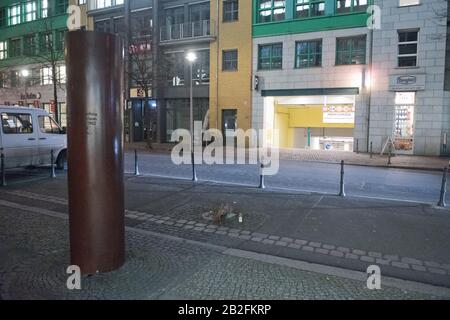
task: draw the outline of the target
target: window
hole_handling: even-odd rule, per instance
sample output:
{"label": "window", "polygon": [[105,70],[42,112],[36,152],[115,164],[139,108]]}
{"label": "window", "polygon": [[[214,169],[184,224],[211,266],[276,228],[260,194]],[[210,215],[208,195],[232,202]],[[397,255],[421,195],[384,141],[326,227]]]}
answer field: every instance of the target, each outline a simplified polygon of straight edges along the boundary
{"label": "window", "polygon": [[167,70],[168,82],[170,86],[183,86],[185,78],[184,72],[184,68],[185,62],[184,52],[175,52],[173,53],[168,53],[166,57],[167,61]]}
{"label": "window", "polygon": [[2,113],[1,117],[2,119],[2,129],[4,134],[28,134],[33,133],[32,117],[31,114],[6,113]]}
{"label": "window", "polygon": [[67,10],[68,6],[68,0],[56,0],[55,9],[55,13],[58,14],[65,14]]}
{"label": "window", "polygon": [[225,71],[236,71],[238,68],[238,51],[236,50],[224,50],[222,53],[222,70]]}
{"label": "window", "polygon": [[209,49],[205,50],[200,50],[196,51],[197,56],[197,60],[193,63],[193,69],[192,80],[194,84],[194,85],[209,84],[210,78],[210,60]]}
{"label": "window", "polygon": [[0,8],[0,27],[6,26],[7,24],[7,17],[6,8]]}
{"label": "window", "polygon": [[223,3],[223,22],[227,22],[236,21],[238,20],[238,9],[239,5],[238,0],[224,0]]}
{"label": "window", "polygon": [[66,67],[65,65],[61,65],[57,67],[57,72],[58,82],[62,84],[65,84],[66,82]]}
{"label": "window", "polygon": [[78,5],[82,5],[86,4],[86,0],[78,0]]}
{"label": "window", "polygon": [[366,35],[360,36],[344,38],[337,38],[336,49],[336,65],[362,64],[365,64],[366,48]]}
{"label": "window", "polygon": [[7,51],[8,53],[8,42],[6,41],[0,41],[0,60],[3,60],[7,58],[8,56]]}
{"label": "window", "polygon": [[399,6],[406,6],[419,5],[420,3],[420,1],[418,0],[399,0]]}
{"label": "window", "polygon": [[109,19],[104,20],[96,21],[94,27],[95,31],[108,32],[112,31],[111,30],[111,20]]}
{"label": "window", "polygon": [[48,116],[38,116],[38,119],[41,132],[49,134],[59,134],[61,133],[61,129],[60,128],[52,118]]}
{"label": "window", "polygon": [[10,83],[12,88],[16,88],[20,86],[20,77],[19,72],[15,70],[10,72]]}
{"label": "window", "polygon": [[45,67],[41,69],[40,73],[41,85],[49,85],[53,83],[52,78],[52,68],[46,67]]}
{"label": "window", "polygon": [[322,56],[322,40],[311,40],[307,41],[296,42],[296,47],[295,68],[300,68],[317,67],[321,66]]}
{"label": "window", "polygon": [[258,0],[258,22],[262,23],[267,22],[284,20],[285,18],[286,4],[286,0]]}
{"label": "window", "polygon": [[357,12],[366,11],[368,7],[368,0],[337,0],[336,3],[336,13],[342,13]]}
{"label": "window", "polygon": [[315,16],[321,16],[325,14],[325,1],[323,0],[296,0],[296,18],[303,18]]}
{"label": "window", "polygon": [[24,37],[24,55],[29,56],[34,56],[36,53],[36,36],[34,35],[29,35]]}
{"label": "window", "polygon": [[56,51],[63,51],[65,46],[65,37],[66,31],[64,30],[58,30],[56,33],[56,42],[55,47],[56,45]]}
{"label": "window", "polygon": [[25,21],[28,22],[36,20],[37,16],[37,6],[36,1],[30,1],[25,4]]}
{"label": "window", "polygon": [[50,52],[53,50],[51,50],[53,45],[52,40],[53,42],[53,37],[52,33],[44,33],[40,35],[40,51],[43,53]]}
{"label": "window", "polygon": [[398,67],[413,67],[417,66],[417,61],[418,39],[418,30],[412,31],[399,31],[398,34],[399,43],[398,46]]}
{"label": "window", "polygon": [[41,18],[47,18],[48,16],[48,0],[42,0],[41,7]]}
{"label": "window", "polygon": [[10,40],[9,57],[16,57],[21,55],[21,39],[12,39]]}
{"label": "window", "polygon": [[9,25],[16,25],[20,23],[21,23],[21,7],[20,3],[9,8]]}
{"label": "window", "polygon": [[259,46],[258,57],[258,70],[263,70],[282,69],[282,46],[281,42],[276,44],[262,45]]}

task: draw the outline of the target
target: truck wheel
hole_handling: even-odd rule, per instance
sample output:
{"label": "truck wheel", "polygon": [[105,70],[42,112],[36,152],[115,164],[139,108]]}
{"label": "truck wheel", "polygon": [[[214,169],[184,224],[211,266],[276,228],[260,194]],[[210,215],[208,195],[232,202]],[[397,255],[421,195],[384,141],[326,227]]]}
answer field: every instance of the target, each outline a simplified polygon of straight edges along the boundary
{"label": "truck wheel", "polygon": [[63,170],[67,161],[66,151],[62,151],[59,155],[56,161],[56,169],[61,170]]}

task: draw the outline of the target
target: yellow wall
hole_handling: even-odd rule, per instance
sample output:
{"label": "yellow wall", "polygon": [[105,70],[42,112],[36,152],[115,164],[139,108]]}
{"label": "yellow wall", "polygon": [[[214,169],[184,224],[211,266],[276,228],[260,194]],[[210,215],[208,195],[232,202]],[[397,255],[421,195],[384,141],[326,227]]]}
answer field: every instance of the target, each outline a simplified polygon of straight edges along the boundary
{"label": "yellow wall", "polygon": [[354,128],[354,124],[348,123],[323,123],[323,116],[322,105],[276,105],[276,112],[281,112],[289,114],[289,127],[314,128]]}
{"label": "yellow wall", "polygon": [[[237,109],[237,120],[238,128],[246,130],[251,128],[251,109],[252,105],[251,96],[252,54],[252,1],[248,0],[243,1],[239,1],[239,21],[222,23],[222,0],[211,0],[211,19],[215,24],[217,39],[210,44],[210,96],[209,123],[211,128],[215,128],[222,129],[222,118],[221,120],[222,109]],[[233,72],[229,71],[222,71],[222,50],[238,49],[238,70]]]}

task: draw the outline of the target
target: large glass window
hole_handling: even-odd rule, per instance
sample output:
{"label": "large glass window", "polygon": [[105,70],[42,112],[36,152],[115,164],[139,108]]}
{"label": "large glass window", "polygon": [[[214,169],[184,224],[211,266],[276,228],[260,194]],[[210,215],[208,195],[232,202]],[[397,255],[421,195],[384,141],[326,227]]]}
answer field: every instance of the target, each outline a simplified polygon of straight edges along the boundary
{"label": "large glass window", "polygon": [[225,71],[236,71],[238,68],[238,51],[236,50],[224,50],[222,53],[222,70]]}
{"label": "large glass window", "polygon": [[16,57],[21,55],[21,39],[12,39],[10,40],[9,57]]}
{"label": "large glass window", "polygon": [[336,43],[336,65],[362,64],[365,64],[366,56],[366,36],[365,35],[361,36],[342,38],[337,38]]}
{"label": "large glass window", "polygon": [[226,22],[234,21],[238,20],[238,12],[239,4],[238,0],[223,0],[223,21]]}
{"label": "large glass window", "polygon": [[205,50],[202,50],[196,51],[197,59],[193,64],[193,71],[192,80],[194,84],[194,85],[209,84],[210,80],[210,62],[209,49]]}
{"label": "large glass window", "polygon": [[163,63],[167,68],[168,82],[170,86],[183,86],[185,81],[184,67],[186,62],[185,61],[185,56],[184,52],[174,52],[172,53],[167,53],[166,56],[167,63]]}
{"label": "large glass window", "polygon": [[28,35],[24,37],[24,54],[27,56],[34,56],[36,53],[36,36],[34,35]]}
{"label": "large glass window", "polygon": [[41,85],[49,85],[53,83],[52,78],[52,68],[46,67],[45,67],[41,69],[40,73]]}
{"label": "large glass window", "polygon": [[3,60],[7,58],[8,56],[8,42],[6,41],[0,41],[0,60]]}
{"label": "large glass window", "polygon": [[323,0],[296,0],[296,18],[303,18],[315,16],[321,16],[325,14],[325,1]]}
{"label": "large glass window", "polygon": [[286,4],[286,0],[258,0],[258,22],[263,23],[263,22],[280,21],[285,19]]}
{"label": "large glass window", "polygon": [[25,4],[25,18],[26,22],[28,22],[36,20],[37,16],[37,5],[36,1],[30,1]]}
{"label": "large glass window", "polygon": [[21,7],[20,3],[9,8],[9,25],[16,25],[20,23],[21,23]]}
{"label": "large glass window", "polygon": [[295,68],[301,68],[316,67],[321,66],[322,56],[322,40],[311,40],[307,41],[296,42],[296,47]]}
{"label": "large glass window", "polygon": [[7,13],[6,8],[0,8],[0,27],[6,26],[7,24]]}
{"label": "large glass window", "polygon": [[258,70],[263,70],[282,69],[282,43],[275,43],[277,44],[260,45],[258,52]]}
{"label": "large glass window", "polygon": [[342,13],[357,12],[366,11],[368,7],[368,0],[336,0],[336,12],[338,13]]}
{"label": "large glass window", "polygon": [[43,18],[47,18],[48,16],[48,0],[42,0],[41,5],[41,17]]}
{"label": "large glass window", "polygon": [[398,31],[398,67],[413,67],[417,66],[418,39],[418,33],[417,29],[412,31]]}
{"label": "large glass window", "polygon": [[31,114],[6,113],[2,113],[1,117],[2,119],[2,129],[4,134],[28,134],[33,133],[33,129],[32,118]]}
{"label": "large glass window", "polygon": [[395,107],[394,130],[394,143],[396,151],[412,152],[413,148],[414,130],[414,112],[415,96],[415,92],[396,92],[395,99]]}

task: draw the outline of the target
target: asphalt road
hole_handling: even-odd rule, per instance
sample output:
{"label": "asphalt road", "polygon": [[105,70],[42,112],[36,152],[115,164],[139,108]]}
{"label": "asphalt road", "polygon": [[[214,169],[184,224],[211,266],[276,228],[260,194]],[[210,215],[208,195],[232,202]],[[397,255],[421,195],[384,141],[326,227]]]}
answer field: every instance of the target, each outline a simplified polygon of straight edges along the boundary
{"label": "asphalt road", "polygon": [[[441,172],[376,167],[356,166],[346,165],[345,170],[345,191],[347,195],[404,200],[434,204],[438,202],[441,187],[442,177]],[[280,166],[278,174],[265,177],[265,186],[269,189],[289,191],[289,190],[336,194],[339,192],[340,164],[334,164],[284,160],[280,160]],[[196,165],[198,179],[216,182],[258,186],[260,168],[256,165],[204,165]],[[141,174],[189,179],[192,177],[191,165],[175,165],[168,154],[161,154],[141,153],[139,157],[139,170]],[[134,173],[134,153],[126,153],[125,160],[125,172]],[[450,196],[447,192],[446,202],[450,205]]]}

